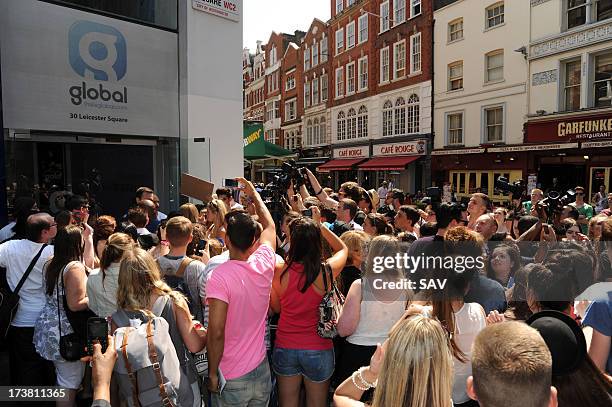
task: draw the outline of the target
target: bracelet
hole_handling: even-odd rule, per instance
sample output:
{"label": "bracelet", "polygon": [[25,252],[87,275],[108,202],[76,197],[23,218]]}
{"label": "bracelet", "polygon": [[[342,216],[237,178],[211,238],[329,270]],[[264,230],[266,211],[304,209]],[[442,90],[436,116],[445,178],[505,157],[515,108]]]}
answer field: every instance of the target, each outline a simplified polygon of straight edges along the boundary
{"label": "bracelet", "polygon": [[320,195],[323,191],[323,188],[322,188],[317,192],[315,192],[315,196],[316,196]]}
{"label": "bracelet", "polygon": [[378,379],[376,380],[372,383],[367,382],[363,376],[363,372],[370,367],[363,367],[359,368],[357,372],[358,372],[358,377],[363,383],[364,384],[370,388],[376,388]]}
{"label": "bracelet", "polygon": [[163,246],[169,246],[169,241],[165,240],[161,240],[160,243]]}
{"label": "bracelet", "polygon": [[354,386],[358,389],[362,391],[366,391],[369,390],[370,387],[363,387],[358,384],[355,379],[355,378],[359,373],[359,371],[355,371],[351,376],[351,379]]}

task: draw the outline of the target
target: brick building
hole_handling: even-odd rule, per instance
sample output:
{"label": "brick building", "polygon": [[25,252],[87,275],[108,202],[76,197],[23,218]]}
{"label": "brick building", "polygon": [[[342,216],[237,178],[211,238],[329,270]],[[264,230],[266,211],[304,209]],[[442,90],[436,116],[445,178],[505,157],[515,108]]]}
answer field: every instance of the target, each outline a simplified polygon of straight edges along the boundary
{"label": "brick building", "polygon": [[265,54],[263,51],[262,41],[258,41],[255,53],[252,55],[246,47],[243,51],[243,76],[244,102],[243,117],[245,120],[258,121],[263,121],[264,117],[265,95]]}

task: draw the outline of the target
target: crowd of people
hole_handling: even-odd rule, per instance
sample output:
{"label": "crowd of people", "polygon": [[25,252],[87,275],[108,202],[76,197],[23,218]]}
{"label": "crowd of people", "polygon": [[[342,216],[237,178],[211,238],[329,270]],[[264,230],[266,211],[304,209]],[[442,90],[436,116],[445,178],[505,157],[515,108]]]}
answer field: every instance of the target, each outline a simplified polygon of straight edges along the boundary
{"label": "crowd of people", "polygon": [[[612,406],[612,218],[603,189],[595,209],[585,201],[584,188],[576,186],[575,202],[547,211],[542,190],[531,190],[530,200],[496,205],[486,193],[474,193],[467,204],[440,201],[437,197],[411,196],[385,182],[378,190],[365,190],[354,182],[344,182],[337,191],[322,187],[314,173],[305,170],[299,188],[292,183],[281,203],[283,217],[276,223],[257,186],[240,177],[238,189],[218,188],[209,203],[184,205],[167,215],[160,211],[159,200],[151,188],[140,187],[124,217],[90,216],[88,199],[73,195],[63,211],[54,217],[38,210],[33,198],[18,198],[14,206],[14,221],[1,231],[0,267],[4,268],[4,290],[19,291],[19,305],[2,344],[9,354],[11,386],[62,386],[68,395],[56,405],[135,406],[329,406],[492,407],[503,406]],[[104,318],[108,323],[108,339],[92,346],[76,324],[77,316]],[[423,261],[409,271],[396,260],[404,256]],[[76,356],[67,351],[71,340],[89,347]],[[455,266],[434,262],[431,267],[425,258],[451,259]],[[482,259],[468,265],[465,259]]]}

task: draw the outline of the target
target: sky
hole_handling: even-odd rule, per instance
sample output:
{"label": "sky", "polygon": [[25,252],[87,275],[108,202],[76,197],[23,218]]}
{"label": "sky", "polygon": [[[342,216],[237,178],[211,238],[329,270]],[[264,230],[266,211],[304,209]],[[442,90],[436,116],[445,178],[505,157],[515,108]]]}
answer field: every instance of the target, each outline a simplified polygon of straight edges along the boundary
{"label": "sky", "polygon": [[289,33],[293,33],[296,30],[307,31],[315,17],[325,22],[330,18],[331,4],[330,0],[243,0],[244,13],[243,32],[243,46],[249,48],[252,52],[255,49],[257,40],[261,40],[265,45],[272,31]]}

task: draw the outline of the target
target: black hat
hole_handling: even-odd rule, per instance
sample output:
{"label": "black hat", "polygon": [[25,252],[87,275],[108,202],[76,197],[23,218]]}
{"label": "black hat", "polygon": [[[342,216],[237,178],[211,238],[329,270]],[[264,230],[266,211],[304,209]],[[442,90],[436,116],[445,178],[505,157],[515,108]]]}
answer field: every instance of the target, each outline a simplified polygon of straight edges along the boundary
{"label": "black hat", "polygon": [[546,343],[552,355],[552,372],[553,376],[560,376],[572,373],[577,370],[587,355],[587,347],[584,334],[576,322],[570,316],[557,311],[547,310],[534,314],[525,322],[537,330],[538,330]]}

